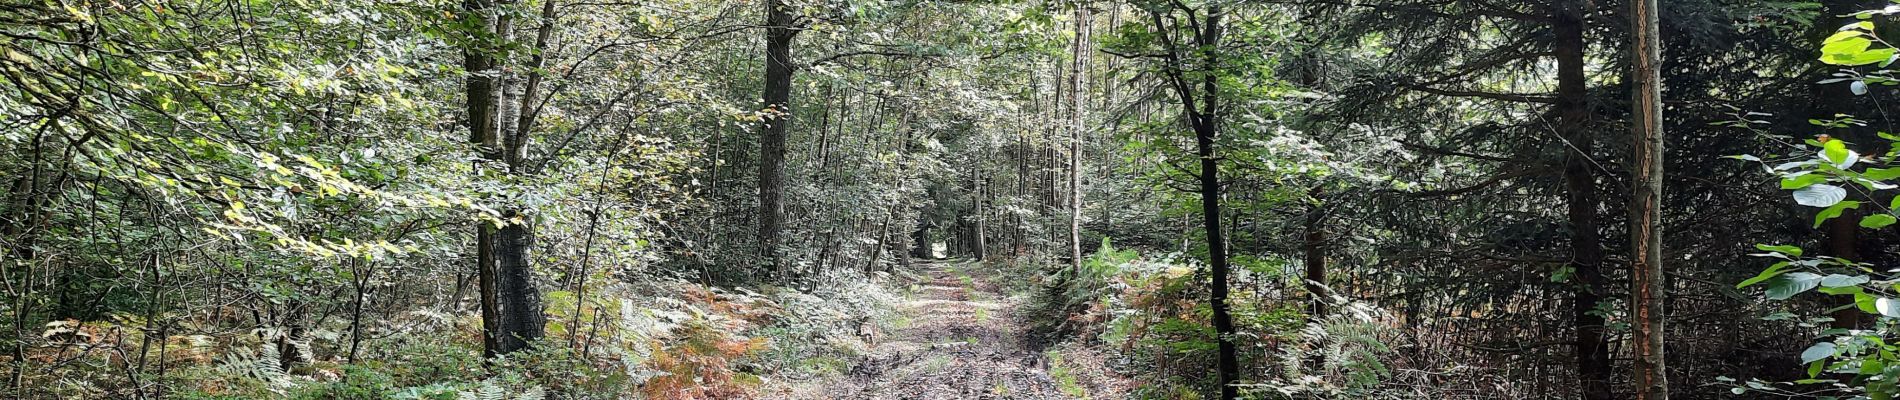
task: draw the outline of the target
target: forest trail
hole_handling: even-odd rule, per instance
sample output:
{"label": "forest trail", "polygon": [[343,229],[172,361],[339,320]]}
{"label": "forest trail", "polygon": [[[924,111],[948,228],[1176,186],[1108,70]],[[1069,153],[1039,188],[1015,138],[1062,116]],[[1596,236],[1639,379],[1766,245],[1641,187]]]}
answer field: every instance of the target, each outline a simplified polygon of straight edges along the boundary
{"label": "forest trail", "polygon": [[845,374],[792,393],[787,398],[862,399],[1067,399],[1047,372],[1042,355],[1026,346],[1024,323],[1016,319],[1016,302],[977,262],[961,260],[920,261],[898,279],[909,284],[909,295],[899,311],[906,318],[889,332],[878,332],[872,351],[859,358]]}

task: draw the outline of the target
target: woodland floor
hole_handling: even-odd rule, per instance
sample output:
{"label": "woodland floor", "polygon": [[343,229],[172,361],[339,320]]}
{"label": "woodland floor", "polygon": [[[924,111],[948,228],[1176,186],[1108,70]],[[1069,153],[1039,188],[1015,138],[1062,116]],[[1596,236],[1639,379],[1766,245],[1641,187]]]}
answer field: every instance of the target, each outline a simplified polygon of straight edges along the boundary
{"label": "woodland floor", "polygon": [[1059,389],[1048,371],[1042,354],[1029,348],[1024,326],[1015,312],[1017,301],[975,262],[947,261],[919,262],[902,274],[899,283],[909,282],[910,295],[900,309],[908,321],[875,337],[873,350],[856,360],[848,372],[822,382],[813,382],[781,398],[810,399],[1074,399]]}

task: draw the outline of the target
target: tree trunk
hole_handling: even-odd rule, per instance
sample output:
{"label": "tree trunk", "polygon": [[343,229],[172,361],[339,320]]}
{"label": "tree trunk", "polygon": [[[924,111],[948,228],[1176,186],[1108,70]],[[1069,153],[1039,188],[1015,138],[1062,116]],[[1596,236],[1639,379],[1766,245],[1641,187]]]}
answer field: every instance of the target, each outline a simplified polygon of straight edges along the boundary
{"label": "tree trunk", "polygon": [[[1015,158],[1015,182],[1013,194],[1014,204],[1020,207],[1022,201],[1026,199],[1029,193],[1028,185],[1029,167],[1028,161],[1031,148],[1026,131],[1018,130],[1016,134]],[[1027,237],[1026,222],[1020,213],[1009,213],[1011,226],[1009,247],[1012,258],[1021,257],[1027,248]],[[1028,97],[1032,100],[1031,108],[1039,108],[1039,103],[1034,93],[1028,93]],[[1021,117],[1027,120],[1027,115]]]}
{"label": "tree trunk", "polygon": [[975,179],[976,192],[973,201],[975,210],[976,226],[976,234],[974,247],[975,251],[973,255],[977,261],[984,261],[987,257],[988,246],[987,229],[987,215],[984,206],[987,193],[986,180],[981,174],[979,169],[978,175]]}
{"label": "tree trunk", "polygon": [[1589,126],[1591,115],[1587,95],[1585,20],[1584,1],[1566,0],[1552,22],[1556,39],[1555,56],[1558,67],[1558,94],[1556,106],[1559,116],[1558,129],[1565,155],[1562,173],[1566,189],[1567,217],[1571,232],[1570,245],[1573,253],[1569,265],[1574,277],[1572,319],[1576,334],[1573,350],[1579,382],[1577,387],[1584,400],[1609,400],[1614,396],[1611,384],[1612,367],[1604,332],[1605,318],[1595,310],[1604,292],[1604,279],[1601,269],[1603,254],[1598,219],[1599,203],[1593,166],[1594,136]]}
{"label": "tree trunk", "polygon": [[[504,221],[520,218],[521,222],[509,222],[500,227],[484,222],[478,231],[477,258],[478,277],[481,281],[484,354],[490,356],[505,354],[524,348],[543,334],[544,322],[538,291],[534,285],[529,255],[532,232],[520,210],[509,208],[501,215]],[[470,75],[466,84],[468,122],[471,142],[479,144],[486,160],[503,163],[511,174],[525,173],[523,154],[535,114],[529,106],[533,99],[528,97],[521,98],[521,119],[510,129],[504,123],[502,109],[508,101],[506,80],[498,63],[506,58],[505,45],[512,30],[512,20],[497,9],[498,3],[488,0],[468,0],[462,6],[471,17],[484,20],[480,33],[486,42],[464,51],[464,68]],[[539,29],[534,46],[537,52],[544,50],[552,30],[554,5],[546,4],[543,10],[543,24]],[[530,97],[537,92],[540,79],[531,77],[526,92]]]}
{"label": "tree trunk", "polygon": [[479,144],[483,152],[494,152],[499,146],[499,133],[500,83],[497,56],[500,47],[485,41],[499,42],[505,39],[510,23],[508,16],[493,11],[497,5],[495,0],[467,0],[462,4],[468,17],[480,20],[480,30],[474,38],[476,44],[464,51],[464,69],[469,75],[465,84],[466,102],[470,132],[469,142]]}
{"label": "tree trunk", "polygon": [[787,135],[794,116],[791,106],[791,93],[794,68],[791,58],[791,45],[798,30],[793,27],[795,17],[783,0],[766,0],[766,58],[763,103],[766,114],[761,131],[760,146],[758,216],[759,220],[758,243],[761,257],[780,280],[788,277],[778,249],[784,208],[781,199],[784,186],[783,177]]}
{"label": "tree trunk", "polygon": [[[913,259],[912,254],[912,249],[919,247],[914,245],[910,236],[899,233],[892,243],[893,248],[891,250],[896,258],[897,266],[908,270],[911,267]],[[891,211],[892,217],[888,218],[884,230],[890,232],[890,224],[903,222],[903,214],[907,207],[893,207]]]}
{"label": "tree trunk", "polygon": [[[469,142],[477,144],[487,160],[499,156],[500,138],[500,78],[496,52],[498,47],[483,41],[500,41],[507,33],[510,23],[507,17],[494,11],[497,4],[492,0],[470,0],[463,3],[464,10],[469,17],[482,21],[480,30],[475,37],[477,44],[464,51],[464,68],[469,75],[465,84],[467,122],[470,130]],[[490,223],[482,222],[478,228],[477,236],[476,263],[483,328],[484,355],[491,356],[499,355],[498,333],[501,329],[498,308],[497,280],[493,249],[496,228]]]}
{"label": "tree trunk", "polygon": [[1219,335],[1217,368],[1223,399],[1233,399],[1237,397],[1237,389],[1232,385],[1238,381],[1238,368],[1232,336],[1234,331],[1227,302],[1229,266],[1226,251],[1226,243],[1222,230],[1220,197],[1219,168],[1214,143],[1217,132],[1212,115],[1202,115],[1202,122],[1196,124],[1197,153],[1201,159],[1201,171],[1199,179],[1199,189],[1204,216],[1203,221],[1209,256],[1211,297],[1210,303],[1215,331]]}
{"label": "tree trunk", "polygon": [[928,259],[933,257],[929,234],[929,229],[934,224],[927,219],[923,219],[918,224],[917,228],[911,234],[913,246],[909,247],[914,257]]}
{"label": "tree trunk", "polygon": [[1086,131],[1087,95],[1088,80],[1086,73],[1092,48],[1090,41],[1092,22],[1090,5],[1077,3],[1074,12],[1075,35],[1072,50],[1073,63],[1069,84],[1069,100],[1071,108],[1069,126],[1070,130],[1068,160],[1068,247],[1071,269],[1079,271],[1082,261],[1082,250],[1080,240],[1080,221],[1082,205],[1080,183],[1081,144]]}
{"label": "tree trunk", "polygon": [[[1043,132],[1044,137],[1041,162],[1038,176],[1040,187],[1040,202],[1043,219],[1045,249],[1049,249],[1053,257],[1062,258],[1069,256],[1068,252],[1055,253],[1054,248],[1064,242],[1059,236],[1062,232],[1055,227],[1059,224],[1061,203],[1057,200],[1060,190],[1057,182],[1061,181],[1059,164],[1058,141],[1064,128],[1060,117],[1064,106],[1066,81],[1064,77],[1065,68],[1058,62],[1052,62],[1055,90],[1050,94],[1051,112],[1056,117],[1048,118],[1048,126]],[[1071,260],[1058,260],[1066,264]]]}
{"label": "tree trunk", "polygon": [[1320,187],[1314,187],[1309,194],[1316,202],[1306,216],[1304,228],[1305,232],[1304,251],[1304,278],[1306,286],[1309,320],[1318,322],[1327,314],[1327,306],[1324,295],[1326,288],[1326,264],[1327,252],[1325,228],[1325,210],[1322,199],[1323,191]]}
{"label": "tree trunk", "polygon": [[[1859,258],[1857,250],[1859,212],[1848,208],[1839,216],[1827,222],[1827,255],[1849,260],[1855,260]],[[1850,299],[1836,303],[1839,309],[1829,314],[1833,319],[1829,324],[1831,328],[1852,329],[1861,327],[1863,313]]]}
{"label": "tree trunk", "polygon": [[[1227,302],[1229,262],[1227,258],[1225,241],[1219,221],[1221,214],[1218,157],[1214,148],[1220,122],[1219,95],[1216,73],[1204,70],[1202,88],[1204,114],[1197,134],[1197,147],[1201,162],[1200,188],[1209,247],[1212,286],[1211,305],[1213,323],[1218,339],[1218,356],[1217,367],[1223,400],[1231,400],[1238,397],[1238,366],[1235,343],[1235,331]],[[1203,54],[1203,68],[1211,69],[1218,65],[1217,58],[1222,26],[1220,6],[1211,6],[1206,16],[1205,29],[1197,46]]]}
{"label": "tree trunk", "polygon": [[[1231,400],[1238,397],[1239,368],[1235,343],[1235,331],[1227,299],[1229,290],[1228,274],[1230,268],[1221,218],[1221,185],[1219,173],[1219,155],[1215,147],[1221,121],[1220,94],[1218,86],[1219,45],[1222,33],[1222,11],[1218,5],[1209,5],[1199,31],[1193,32],[1193,43],[1180,44],[1168,37],[1171,26],[1160,12],[1150,12],[1154,25],[1168,45],[1169,79],[1183,106],[1183,115],[1195,133],[1197,153],[1200,164],[1198,191],[1201,199],[1203,215],[1203,227],[1209,257],[1211,318],[1217,337],[1217,380],[1223,400]],[[1193,89],[1181,58],[1181,48],[1192,48],[1199,59],[1195,64],[1200,79],[1198,91]],[[1191,20],[1193,10],[1182,7],[1181,11],[1188,12]]]}
{"label": "tree trunk", "polygon": [[885,216],[879,224],[879,231],[875,245],[871,248],[869,258],[864,268],[864,274],[869,275],[877,271],[877,261],[886,250],[889,234],[889,229],[891,218],[891,212],[887,212]]}
{"label": "tree trunk", "polygon": [[[497,312],[501,329],[497,334],[497,353],[506,354],[525,348],[533,341],[543,336],[545,324],[545,317],[540,306],[540,295],[533,282],[531,259],[532,225],[524,221],[508,224],[496,231],[494,247],[497,283],[496,291],[500,301]],[[512,210],[503,215],[505,220],[519,216],[518,212]]]}
{"label": "tree trunk", "polygon": [[1633,112],[1632,192],[1630,225],[1632,253],[1632,298],[1631,307],[1633,338],[1635,398],[1639,400],[1667,400],[1669,396],[1665,363],[1665,278],[1662,260],[1661,196],[1663,187],[1663,166],[1661,66],[1661,49],[1657,0],[1638,0],[1631,3],[1632,40]]}

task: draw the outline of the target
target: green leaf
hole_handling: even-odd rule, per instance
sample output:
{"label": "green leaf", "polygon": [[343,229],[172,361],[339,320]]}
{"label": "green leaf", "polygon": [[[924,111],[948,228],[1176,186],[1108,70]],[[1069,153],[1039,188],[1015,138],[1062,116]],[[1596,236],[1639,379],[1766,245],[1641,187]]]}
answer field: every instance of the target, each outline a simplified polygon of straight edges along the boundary
{"label": "green leaf", "polygon": [[1841,274],[1831,274],[1821,278],[1820,285],[1824,287],[1832,288],[1847,287],[1854,287],[1869,282],[1870,278],[1866,276],[1853,276]]}
{"label": "green leaf", "polygon": [[1846,57],[1859,53],[1867,51],[1873,44],[1872,40],[1868,38],[1857,35],[1848,37],[1830,37],[1832,40],[1825,43],[1822,48],[1823,58]]}
{"label": "green leaf", "polygon": [[1890,180],[1900,178],[1900,168],[1871,168],[1862,173],[1862,177],[1875,180]]}
{"label": "green leaf", "polygon": [[1833,163],[1838,164],[1846,162],[1850,154],[1845,142],[1837,139],[1823,142],[1823,154],[1827,160]]}
{"label": "green leaf", "polygon": [[1823,360],[1833,355],[1836,349],[1836,345],[1832,342],[1817,342],[1802,352],[1800,356],[1803,363],[1810,363]]}
{"label": "green leaf", "polygon": [[1781,188],[1785,190],[1792,190],[1805,188],[1809,186],[1826,182],[1827,178],[1825,175],[1810,173],[1788,178],[1785,178],[1780,181]]}
{"label": "green leaf", "polygon": [[1755,247],[1760,250],[1784,254],[1796,257],[1802,256],[1804,250],[1797,246],[1787,245],[1773,245],[1757,244]]}
{"label": "green leaf", "polygon": [[1883,213],[1870,215],[1862,218],[1859,224],[1861,227],[1873,229],[1877,229],[1886,227],[1900,221],[1890,214]]}
{"label": "green leaf", "polygon": [[1816,274],[1805,272],[1795,272],[1778,276],[1770,280],[1766,293],[1766,298],[1770,300],[1785,300],[1799,294],[1813,289],[1820,284],[1821,276]]}
{"label": "green leaf", "polygon": [[1736,285],[1737,289],[1745,288],[1773,278],[1781,274],[1784,268],[1790,264],[1787,262],[1780,262],[1771,266],[1754,277],[1747,279]]}
{"label": "green leaf", "polygon": [[1873,41],[1865,37],[1845,37],[1833,42],[1825,44],[1822,48],[1823,56],[1819,59],[1827,64],[1847,66],[1855,66],[1872,64],[1887,61],[1895,54],[1895,49],[1890,48],[1872,49]]}
{"label": "green leaf", "polygon": [[1881,315],[1889,317],[1900,318],[1900,299],[1886,298],[1882,297],[1874,300],[1875,311]]}
{"label": "green leaf", "polygon": [[1841,286],[1831,287],[1825,286],[1821,287],[1816,290],[1818,292],[1830,295],[1856,295],[1865,293],[1863,289],[1859,286],[1851,286]]}
{"label": "green leaf", "polygon": [[1857,30],[1842,30],[1824,40],[1823,44],[1829,44],[1855,38],[1860,38],[1864,36],[1864,32]]}
{"label": "green leaf", "polygon": [[1878,359],[1862,359],[1859,373],[1862,375],[1876,375],[1885,369],[1885,363]]}
{"label": "green leaf", "polygon": [[1841,201],[1829,207],[1816,215],[1813,227],[1818,228],[1826,221],[1840,216],[1846,209],[1857,209],[1861,203],[1855,201]]}
{"label": "green leaf", "polygon": [[1857,55],[1846,61],[1853,65],[1863,65],[1879,63],[1888,63],[1893,59],[1896,53],[1900,51],[1893,48],[1883,48],[1866,51]]}

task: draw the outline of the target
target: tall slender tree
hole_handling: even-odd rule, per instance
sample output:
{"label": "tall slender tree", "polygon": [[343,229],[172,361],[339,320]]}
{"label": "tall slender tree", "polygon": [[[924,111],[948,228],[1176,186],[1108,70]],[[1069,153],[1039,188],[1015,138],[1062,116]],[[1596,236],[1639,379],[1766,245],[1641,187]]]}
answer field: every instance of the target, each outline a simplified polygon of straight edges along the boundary
{"label": "tall slender tree", "polygon": [[1667,400],[1669,395],[1665,365],[1664,326],[1666,316],[1664,306],[1665,295],[1661,216],[1663,177],[1661,43],[1657,0],[1632,0],[1630,12],[1633,90],[1632,131],[1632,196],[1629,207],[1632,255],[1631,308],[1633,335],[1635,398],[1639,400]]}
{"label": "tall slender tree", "polygon": [[[500,154],[501,119],[500,114],[502,96],[498,49],[502,47],[493,44],[503,40],[512,22],[505,13],[495,12],[498,5],[494,0],[470,0],[463,3],[464,11],[470,20],[477,21],[464,54],[463,66],[468,75],[465,85],[467,125],[470,130],[469,142],[477,145],[485,159],[495,160]],[[501,327],[494,245],[498,228],[484,220],[478,228],[477,238],[476,263],[483,331],[484,354],[492,356],[500,354],[499,335]]]}
{"label": "tall slender tree", "polygon": [[1092,51],[1092,6],[1083,0],[1075,4],[1074,17],[1073,62],[1069,85],[1071,112],[1069,116],[1068,183],[1068,249],[1072,269],[1080,269],[1082,255],[1080,234],[1082,199],[1080,184],[1081,166],[1081,144],[1086,133],[1088,94],[1088,64]]}
{"label": "tall slender tree", "polygon": [[1238,398],[1239,365],[1234,340],[1235,331],[1228,302],[1230,262],[1222,219],[1222,184],[1220,176],[1221,153],[1218,148],[1223,112],[1219,83],[1222,58],[1221,42],[1224,32],[1224,13],[1220,3],[1207,4],[1198,9],[1183,3],[1176,2],[1148,9],[1164,63],[1162,75],[1181,104],[1183,120],[1194,133],[1199,170],[1195,175],[1202,211],[1202,221],[1208,256],[1211,319],[1217,336],[1216,370],[1221,400]]}
{"label": "tall slender tree", "polygon": [[1557,67],[1557,94],[1554,107],[1558,117],[1559,148],[1564,150],[1561,173],[1565,187],[1566,217],[1569,224],[1571,255],[1569,265],[1573,275],[1572,321],[1576,331],[1573,347],[1579,382],[1578,389],[1584,400],[1610,400],[1614,395],[1610,384],[1612,367],[1604,332],[1605,318],[1596,310],[1604,292],[1602,237],[1599,231],[1599,204],[1593,156],[1596,138],[1589,126],[1592,115],[1588,100],[1585,51],[1589,48],[1585,38],[1588,1],[1580,0],[1560,0],[1554,3],[1552,26],[1555,41],[1553,54]]}

